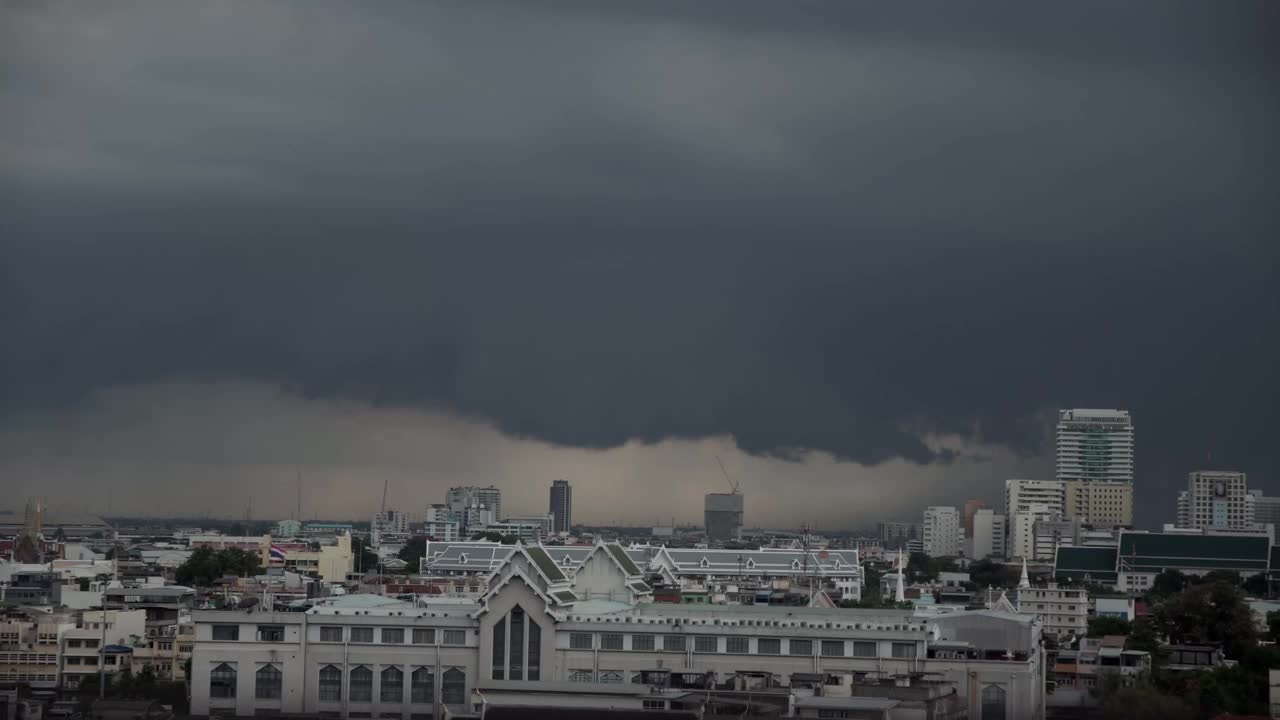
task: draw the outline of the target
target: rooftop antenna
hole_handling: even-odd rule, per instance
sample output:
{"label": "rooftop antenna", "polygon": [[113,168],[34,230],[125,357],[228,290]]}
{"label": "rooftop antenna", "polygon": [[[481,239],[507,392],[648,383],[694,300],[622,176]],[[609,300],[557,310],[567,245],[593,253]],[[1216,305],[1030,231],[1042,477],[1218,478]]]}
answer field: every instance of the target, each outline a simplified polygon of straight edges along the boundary
{"label": "rooftop antenna", "polygon": [[297,492],[295,517],[298,521],[302,520],[301,508],[302,496],[301,476],[300,469],[296,468],[295,467]]}

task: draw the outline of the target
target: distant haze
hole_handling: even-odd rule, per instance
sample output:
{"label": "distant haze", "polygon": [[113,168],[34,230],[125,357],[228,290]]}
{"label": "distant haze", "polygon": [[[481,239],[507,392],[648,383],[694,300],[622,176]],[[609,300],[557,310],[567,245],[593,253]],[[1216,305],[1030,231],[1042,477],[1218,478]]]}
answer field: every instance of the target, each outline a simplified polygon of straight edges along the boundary
{"label": "distant haze", "polygon": [[717,453],[747,493],[747,524],[859,526],[977,497],[996,504],[1005,477],[1052,477],[1052,412],[1059,407],[1127,407],[1136,425],[1139,523],[1173,520],[1174,492],[1190,469],[1244,469],[1253,485],[1280,493],[1273,414],[1280,392],[1280,202],[1280,6],[1273,2],[1014,3],[678,2],[135,2],[112,3],[8,2],[0,12],[0,481],[15,507],[30,492],[84,511],[126,512],[243,514],[278,518],[293,512],[295,466],[304,472],[307,514],[360,518],[375,510],[386,478],[394,501],[416,511],[456,483],[500,484],[511,512],[545,512],[550,481],[569,478],[579,522],[700,520],[701,494],[726,488]]}

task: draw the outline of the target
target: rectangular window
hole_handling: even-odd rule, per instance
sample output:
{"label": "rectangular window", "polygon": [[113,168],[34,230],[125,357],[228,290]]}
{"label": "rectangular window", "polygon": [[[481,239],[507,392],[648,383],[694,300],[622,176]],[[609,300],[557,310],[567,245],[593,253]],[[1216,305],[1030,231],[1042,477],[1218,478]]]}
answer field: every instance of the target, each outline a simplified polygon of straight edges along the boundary
{"label": "rectangular window", "polygon": [[772,638],[762,638],[757,641],[757,650],[758,654],[767,655],[779,655],[781,652],[781,643],[780,639]]}
{"label": "rectangular window", "polygon": [[651,710],[666,710],[666,700],[656,700],[646,699],[642,701],[642,709]]}
{"label": "rectangular window", "polygon": [[381,628],[381,644],[404,644],[404,630],[401,628]]}
{"label": "rectangular window", "polygon": [[505,651],[507,643],[506,630],[507,618],[504,617],[497,621],[492,630],[492,660],[491,675],[492,679],[499,680],[505,679]]}
{"label": "rectangular window", "polygon": [[694,649],[696,653],[714,653],[718,652],[718,638],[713,636],[695,636],[695,647]]}
{"label": "rectangular window", "polygon": [[803,640],[793,639],[789,641],[789,655],[811,656],[813,653],[813,644],[811,640]]}
{"label": "rectangular window", "polygon": [[537,622],[530,617],[528,623],[528,649],[526,679],[530,681],[540,681],[541,629]]}
{"label": "rectangular window", "polygon": [[352,627],[350,630],[350,639],[352,643],[372,643],[374,638],[373,628],[369,627]]}
{"label": "rectangular window", "polygon": [[418,628],[413,630],[412,635],[412,642],[416,645],[431,645],[435,643],[435,630]]}
{"label": "rectangular window", "polygon": [[726,640],[726,652],[734,654],[745,654],[749,653],[749,638],[743,637],[728,637]]}
{"label": "rectangular window", "polygon": [[570,633],[570,649],[593,649],[592,635],[588,633]]}
{"label": "rectangular window", "polygon": [[579,683],[589,683],[594,682],[594,674],[593,670],[587,669],[576,669],[569,672],[569,681]]}
{"label": "rectangular window", "polygon": [[323,642],[342,642],[343,638],[343,627],[339,626],[322,626],[320,629],[320,640]]}
{"label": "rectangular window", "polygon": [[632,636],[632,650],[639,651],[651,651],[655,649],[655,636],[646,634],[638,634]]}
{"label": "rectangular window", "polygon": [[466,630],[455,630],[447,629],[443,631],[443,645],[465,645],[466,641]]}
{"label": "rectangular window", "polygon": [[828,657],[843,657],[845,654],[845,643],[842,641],[823,640],[821,644],[821,655]]}
{"label": "rectangular window", "polygon": [[872,641],[855,641],[853,644],[853,655],[856,657],[874,657],[878,656],[878,647],[876,642]]}
{"label": "rectangular window", "polygon": [[601,649],[608,650],[623,650],[623,635],[618,633],[604,633],[600,635]]}
{"label": "rectangular window", "polygon": [[663,650],[670,652],[686,652],[686,637],[682,635],[665,635],[663,642]]}
{"label": "rectangular window", "polygon": [[508,678],[512,680],[524,680],[524,664],[525,640],[524,636],[525,614],[521,606],[515,606],[509,616],[509,645],[510,653]]}
{"label": "rectangular window", "polygon": [[238,641],[239,625],[214,625],[212,631],[212,639],[216,641]]}
{"label": "rectangular window", "polygon": [[257,637],[260,642],[284,642],[284,627],[281,625],[259,625],[257,628]]}
{"label": "rectangular window", "polygon": [[916,656],[916,643],[910,643],[896,642],[892,644],[892,657],[895,659],[914,659]]}

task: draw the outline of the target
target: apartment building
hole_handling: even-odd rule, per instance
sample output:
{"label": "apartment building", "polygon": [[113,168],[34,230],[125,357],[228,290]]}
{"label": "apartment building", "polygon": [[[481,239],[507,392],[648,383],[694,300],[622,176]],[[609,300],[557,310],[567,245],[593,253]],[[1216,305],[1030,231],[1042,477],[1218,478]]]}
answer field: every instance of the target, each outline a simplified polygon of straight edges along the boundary
{"label": "apartment building", "polygon": [[1033,614],[1042,622],[1045,634],[1065,638],[1073,635],[1083,637],[1087,632],[1087,623],[1089,608],[1089,599],[1086,591],[1080,588],[1062,587],[1052,582],[1045,586],[1019,589],[1017,593],[1016,607],[1020,613]]}

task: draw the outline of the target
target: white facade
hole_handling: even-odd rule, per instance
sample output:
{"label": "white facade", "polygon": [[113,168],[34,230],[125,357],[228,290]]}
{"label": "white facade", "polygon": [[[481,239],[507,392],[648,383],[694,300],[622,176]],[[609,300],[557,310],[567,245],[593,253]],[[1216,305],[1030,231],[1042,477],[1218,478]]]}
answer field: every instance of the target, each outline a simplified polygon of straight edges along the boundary
{"label": "white facade", "polygon": [[970,539],[971,546],[970,555],[973,559],[982,559],[995,555],[1003,556],[1005,549],[1005,540],[1006,532],[1004,515],[996,513],[988,508],[977,509],[973,516],[973,533]]}
{"label": "white facade", "polygon": [[960,513],[957,508],[945,506],[932,506],[925,509],[923,523],[923,541],[924,552],[931,557],[953,557],[960,554],[962,542]]}
{"label": "white facade", "polygon": [[84,611],[78,627],[64,632],[62,636],[63,655],[62,686],[68,688],[77,688],[87,675],[96,675],[100,672],[99,661],[103,662],[102,670],[109,675],[132,669],[132,660],[126,655],[105,654],[103,646],[131,646],[135,639],[141,640],[146,637],[146,612],[141,610]]}
{"label": "white facade", "polygon": [[446,496],[446,505],[460,523],[462,533],[467,534],[473,530],[497,521],[501,516],[501,490],[496,487],[461,486],[448,489]]}
{"label": "white facade", "polygon": [[273,537],[280,538],[291,538],[300,536],[302,531],[302,524],[299,520],[287,519],[276,522],[273,532]]}
{"label": "white facade", "polygon": [[406,538],[410,532],[410,518],[408,514],[397,510],[387,510],[373,514],[370,523],[372,544],[377,545],[381,543]]}
{"label": "white facade", "polygon": [[1044,632],[1063,638],[1074,635],[1083,637],[1087,632],[1087,623],[1089,607],[1089,599],[1086,591],[1080,588],[1059,587],[1056,583],[1050,583],[1044,587],[1034,587],[1018,590],[1017,605],[1019,613],[1034,614],[1043,624]]}
{"label": "white facade", "polygon": [[1103,409],[1071,409],[1060,411],[1057,428],[1056,479],[1060,481],[1117,482],[1134,482],[1134,431],[1129,412],[1125,410]]}
{"label": "white facade", "polygon": [[1006,551],[1006,557],[1034,560],[1052,559],[1052,553],[1047,557],[1040,557],[1037,552],[1036,522],[1043,520],[1054,520],[1060,517],[1050,506],[1037,503],[1032,503],[1012,514]]}
{"label": "white facade", "polygon": [[[703,693],[670,693],[646,679],[652,673],[689,673],[723,682],[741,671],[768,671],[788,680],[792,673],[839,675],[854,683],[869,673],[875,680],[921,673],[953,685],[969,717],[982,717],[984,705],[1008,718],[1044,718],[1045,669],[1040,623],[1031,617],[987,611],[958,612],[935,618],[914,617],[911,611],[667,604],[606,599],[628,596],[633,574],[624,568],[619,552],[597,546],[572,579],[566,578],[543,549],[517,548],[490,576],[485,596],[473,602],[432,599],[421,605],[358,595],[302,613],[197,611],[191,690],[191,714],[252,716],[277,712],[322,716],[414,719],[479,710],[483,705],[538,697],[557,705],[579,705],[607,689],[620,696],[638,684],[650,700],[698,702]],[[659,708],[632,700],[620,697],[617,707]]]}
{"label": "white facade", "polygon": [[1180,495],[1180,504],[1184,506],[1183,527],[1192,528],[1210,528],[1247,529],[1253,527],[1256,508],[1256,499],[1250,501],[1246,474],[1241,472],[1211,471],[1189,472],[1185,501]]}
{"label": "white facade", "polygon": [[1046,508],[1048,512],[1058,516],[1063,515],[1065,506],[1065,483],[1055,480],[1008,479],[1005,483],[1005,515],[1010,518],[1017,512],[1030,509],[1033,505]]}
{"label": "white facade", "polygon": [[461,539],[461,524],[457,515],[451,511],[447,505],[441,504],[435,504],[427,508],[423,518],[423,533],[433,540],[441,542],[455,542]]}

